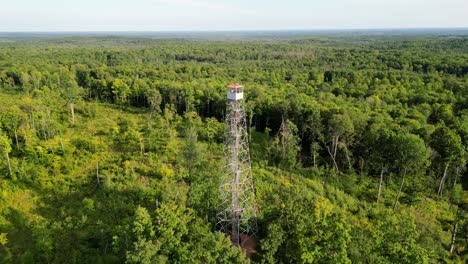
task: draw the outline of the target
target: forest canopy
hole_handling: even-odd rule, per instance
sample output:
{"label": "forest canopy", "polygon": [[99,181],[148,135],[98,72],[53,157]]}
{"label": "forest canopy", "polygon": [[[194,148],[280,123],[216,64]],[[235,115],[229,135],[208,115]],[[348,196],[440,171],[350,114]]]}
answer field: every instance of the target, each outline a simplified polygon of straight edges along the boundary
{"label": "forest canopy", "polygon": [[[237,39],[158,38],[102,36],[62,37],[0,37],[0,263],[386,263],[465,263],[468,258],[468,37],[464,35],[443,36],[403,35],[330,36],[248,37]],[[249,258],[215,227],[222,152],[227,83],[240,82],[245,86],[245,106],[249,127],[249,137],[259,225],[256,252]]]}

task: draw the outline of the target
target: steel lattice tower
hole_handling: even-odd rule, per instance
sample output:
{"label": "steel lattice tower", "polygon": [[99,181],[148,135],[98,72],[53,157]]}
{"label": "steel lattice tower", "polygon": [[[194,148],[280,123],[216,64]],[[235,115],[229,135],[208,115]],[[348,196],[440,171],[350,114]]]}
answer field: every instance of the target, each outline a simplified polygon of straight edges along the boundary
{"label": "steel lattice tower", "polygon": [[251,169],[248,135],[247,124],[243,106],[243,86],[236,83],[228,86],[227,97],[227,105],[225,123],[224,163],[222,169],[222,176],[219,188],[221,200],[217,215],[217,225],[219,229],[229,235],[233,244],[237,246],[243,244],[257,232],[255,195]]}

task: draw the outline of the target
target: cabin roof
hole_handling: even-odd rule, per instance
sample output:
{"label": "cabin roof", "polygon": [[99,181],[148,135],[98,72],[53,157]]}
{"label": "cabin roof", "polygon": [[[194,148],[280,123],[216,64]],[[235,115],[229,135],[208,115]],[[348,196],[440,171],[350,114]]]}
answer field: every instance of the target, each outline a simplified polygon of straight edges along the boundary
{"label": "cabin roof", "polygon": [[237,83],[233,83],[231,85],[230,83],[227,87],[232,89],[236,89],[243,88],[245,87]]}

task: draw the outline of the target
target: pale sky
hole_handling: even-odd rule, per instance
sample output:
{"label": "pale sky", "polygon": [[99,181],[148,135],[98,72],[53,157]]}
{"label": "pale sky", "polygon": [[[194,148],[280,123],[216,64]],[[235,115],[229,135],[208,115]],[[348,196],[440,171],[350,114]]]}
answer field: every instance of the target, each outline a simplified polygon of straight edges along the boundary
{"label": "pale sky", "polygon": [[114,0],[0,0],[0,32],[5,31],[182,31],[227,30],[274,30],[297,29],[354,29],[385,28],[423,28],[468,27],[468,0],[115,0]]}

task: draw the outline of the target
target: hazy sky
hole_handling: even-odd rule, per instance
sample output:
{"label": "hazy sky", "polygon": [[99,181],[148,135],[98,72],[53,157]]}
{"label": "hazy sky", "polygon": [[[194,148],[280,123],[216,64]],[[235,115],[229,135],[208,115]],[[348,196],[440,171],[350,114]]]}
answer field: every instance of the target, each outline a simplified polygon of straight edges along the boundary
{"label": "hazy sky", "polygon": [[115,0],[0,0],[0,31],[134,31],[205,30],[312,29],[396,28],[459,27],[468,27],[468,0]]}

